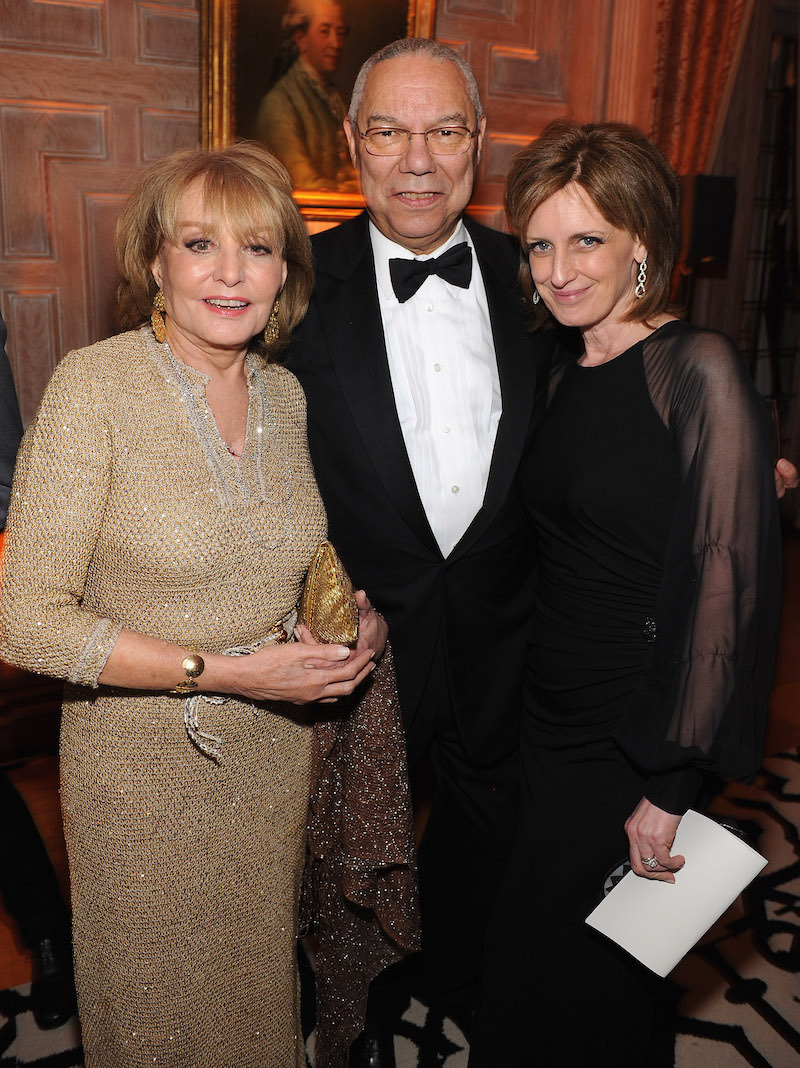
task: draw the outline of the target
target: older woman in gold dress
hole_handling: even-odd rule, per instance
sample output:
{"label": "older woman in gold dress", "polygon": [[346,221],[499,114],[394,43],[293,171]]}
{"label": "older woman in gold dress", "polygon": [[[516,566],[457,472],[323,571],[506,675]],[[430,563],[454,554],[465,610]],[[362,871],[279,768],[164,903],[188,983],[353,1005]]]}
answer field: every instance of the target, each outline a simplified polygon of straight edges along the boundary
{"label": "older woman in gold dress", "polygon": [[21,448],[10,512],[2,622],[2,657],[27,669],[66,678],[61,745],[62,802],[70,868],[79,1008],[88,1068],[148,1065],[274,1068],[306,1064],[299,1024],[295,944],[311,764],[310,702],[333,702],[365,680],[385,642],[385,626],[360,594],[361,636],[354,652],[340,645],[315,646],[301,627],[298,642],[286,642],[306,568],[327,527],[307,451],[304,394],[291,374],[271,361],[303,314],[312,284],[309,244],[283,167],[261,146],[242,144],[216,152],[181,152],[151,165],[122,213],[118,230],[123,325],[135,328],[63,358]]}

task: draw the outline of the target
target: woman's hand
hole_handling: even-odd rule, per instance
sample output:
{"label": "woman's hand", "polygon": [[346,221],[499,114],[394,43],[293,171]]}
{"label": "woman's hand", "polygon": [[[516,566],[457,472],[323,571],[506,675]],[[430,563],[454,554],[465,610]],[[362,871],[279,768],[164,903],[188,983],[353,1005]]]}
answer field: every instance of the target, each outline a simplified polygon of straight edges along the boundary
{"label": "woman's hand", "polygon": [[315,702],[329,703],[349,694],[368,676],[375,666],[372,660],[373,650],[369,648],[353,651],[339,644],[324,645],[316,643],[306,628],[298,628],[305,633],[298,635],[300,642],[266,646],[256,653],[242,657],[215,657],[206,659],[207,669],[226,671],[224,691],[260,701],[281,701],[296,704]]}
{"label": "woman's hand", "polygon": [[[372,662],[371,670],[384,652],[388,633],[388,626],[385,620],[373,607],[362,589],[354,593],[359,612],[359,626],[358,639],[354,650],[348,650],[347,664],[361,663],[365,653]],[[294,630],[299,643],[307,647],[314,646],[316,650],[333,648],[317,642],[307,627],[298,624]],[[309,656],[307,663],[310,667],[321,668],[328,666],[326,662],[314,655]],[[320,699],[327,704],[341,695],[327,696]]]}
{"label": "woman's hand", "polygon": [[[359,590],[354,594],[359,613],[358,639],[355,648],[349,652],[351,658],[369,649],[373,661],[377,662],[383,654],[386,645],[388,633],[388,626],[385,620],[374,608],[363,590]],[[295,633],[300,643],[319,645],[306,627],[299,624],[295,629]]]}
{"label": "woman's hand", "polygon": [[[675,883],[674,873],[682,867],[686,859],[682,856],[671,856],[670,852],[681,817],[662,810],[643,797],[625,824],[625,830],[629,840],[631,866],[637,875],[655,880]],[[658,863],[654,865],[647,865],[643,861],[654,857]]]}
{"label": "woman's hand", "polygon": [[[280,701],[298,704],[317,702],[329,703],[351,694],[370,674],[386,643],[387,626],[384,620],[372,607],[362,590],[356,593],[360,622],[358,642],[354,650],[338,644],[318,644],[306,627],[298,626],[295,632],[300,641],[279,645],[269,645],[250,655],[237,657],[200,651],[205,667],[197,682],[197,692],[232,694],[259,701]],[[165,641],[124,629],[118,637],[99,679],[103,685],[140,689],[170,691],[185,678],[181,663],[190,650]]]}

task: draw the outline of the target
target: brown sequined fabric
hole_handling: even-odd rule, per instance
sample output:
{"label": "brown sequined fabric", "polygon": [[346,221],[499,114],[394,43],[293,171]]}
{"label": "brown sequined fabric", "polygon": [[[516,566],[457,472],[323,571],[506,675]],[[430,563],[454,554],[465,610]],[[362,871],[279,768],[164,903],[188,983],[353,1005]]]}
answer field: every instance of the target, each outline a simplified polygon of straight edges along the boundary
{"label": "brown sequined fabric", "polygon": [[308,840],[309,855],[304,888],[303,923],[312,923],[317,939],[317,1068],[346,1068],[350,1044],[362,1029],[369,981],[388,965],[419,948],[419,917],[413,831],[404,736],[391,654],[389,647],[365,688],[338,718],[316,723],[314,732],[312,801]]}
{"label": "brown sequined fabric", "polygon": [[67,678],[61,739],[62,801],[71,878],[79,1007],[88,1068],[130,1068],[154,1064],[174,1068],[295,1068],[305,1063],[299,1026],[295,941],[310,786],[312,732],[301,709],[231,700],[202,708],[200,727],[222,739],[218,762],[199,751],[187,737],[180,696],[97,687],[97,679],[122,625],[206,652],[254,644],[296,604],[306,568],[325,531],[325,519],[307,452],[303,393],[288,371],[249,360],[250,404],[246,446],[240,465],[225,450],[205,401],[205,376],[175,362],[147,327],[70,354],[59,364],[20,452],[8,531],[0,656],[31,670]]}

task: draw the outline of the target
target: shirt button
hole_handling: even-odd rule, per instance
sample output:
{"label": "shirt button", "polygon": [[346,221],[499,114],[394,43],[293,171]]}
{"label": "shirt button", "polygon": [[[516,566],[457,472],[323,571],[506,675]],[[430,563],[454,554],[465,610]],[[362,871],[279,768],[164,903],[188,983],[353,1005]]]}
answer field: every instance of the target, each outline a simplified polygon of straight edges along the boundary
{"label": "shirt button", "polygon": [[443,433],[448,434],[452,431],[450,426],[445,424],[442,428],[443,432]]}
{"label": "shirt button", "polygon": [[460,493],[459,492],[459,486],[454,484],[451,488],[451,493],[456,494]]}
{"label": "shirt button", "polygon": [[426,310],[430,313],[434,311],[434,305],[432,304],[428,304]]}
{"label": "shirt button", "polygon": [[441,364],[437,363],[436,362],[433,366],[434,371],[438,374],[441,370]]}

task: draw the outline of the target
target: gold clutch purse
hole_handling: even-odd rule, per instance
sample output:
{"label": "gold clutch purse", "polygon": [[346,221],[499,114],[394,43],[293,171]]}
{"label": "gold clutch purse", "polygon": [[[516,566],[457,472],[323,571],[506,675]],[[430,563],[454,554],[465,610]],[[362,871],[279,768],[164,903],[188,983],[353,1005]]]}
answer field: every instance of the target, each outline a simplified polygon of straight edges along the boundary
{"label": "gold clutch purse", "polygon": [[298,622],[306,626],[317,641],[327,644],[335,643],[351,646],[355,646],[358,636],[358,609],[355,601],[353,585],[333,545],[325,540],[317,549],[308,570],[298,610]]}

